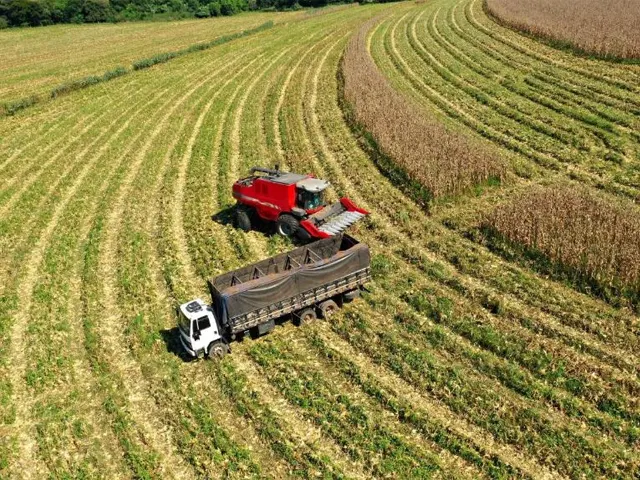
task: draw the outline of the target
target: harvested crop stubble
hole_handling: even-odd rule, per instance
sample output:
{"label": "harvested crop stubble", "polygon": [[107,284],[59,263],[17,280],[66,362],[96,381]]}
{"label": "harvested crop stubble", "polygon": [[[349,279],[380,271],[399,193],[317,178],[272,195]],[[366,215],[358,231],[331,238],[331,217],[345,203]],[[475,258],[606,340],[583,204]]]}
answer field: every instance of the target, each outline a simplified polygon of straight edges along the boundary
{"label": "harvested crop stubble", "polygon": [[640,212],[635,208],[614,202],[582,186],[563,185],[559,186],[534,187],[521,197],[499,207],[489,215],[485,225],[509,241],[522,245],[534,252],[543,254],[558,265],[569,268],[572,273],[586,280],[597,290],[606,295],[611,291],[622,294],[638,306],[640,286]]}
{"label": "harvested crop stubble", "polygon": [[565,46],[572,46],[583,52],[605,57],[626,58],[640,58],[640,3],[636,0],[534,0],[486,0],[486,6],[489,12],[499,20],[516,29],[551,40]]}
{"label": "harvested crop stubble", "polygon": [[475,143],[466,137],[424,117],[424,113],[420,111],[393,88],[378,70],[367,49],[367,36],[370,29],[378,20],[374,19],[364,24],[349,42],[343,58],[342,69],[344,80],[344,97],[356,122],[372,135],[382,152],[394,161],[411,178],[427,189],[431,198],[457,194],[474,185],[495,178],[501,178],[504,173],[504,166],[496,154]]}

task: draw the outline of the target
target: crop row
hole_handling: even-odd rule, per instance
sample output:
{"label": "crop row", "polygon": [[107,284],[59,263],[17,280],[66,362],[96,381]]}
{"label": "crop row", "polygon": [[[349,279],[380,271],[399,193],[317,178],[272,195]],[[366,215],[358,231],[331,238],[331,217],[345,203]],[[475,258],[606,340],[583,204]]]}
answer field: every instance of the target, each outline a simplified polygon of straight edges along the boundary
{"label": "crop row", "polygon": [[[501,54],[499,63],[485,52],[495,50],[502,52],[503,46],[494,41],[489,43],[473,39],[474,25],[466,21],[466,10],[453,1],[428,9],[420,9],[392,21],[389,26],[378,30],[384,41],[374,35],[372,45],[385,45],[385,51],[373,54],[387,72],[395,70],[405,79],[403,84],[421,102],[436,108],[493,141],[547,168],[564,172],[569,163],[571,174],[593,184],[603,183],[613,190],[635,196],[635,172],[627,160],[635,158],[637,129],[626,126],[618,127],[600,114],[595,114],[566,96],[574,95],[555,86],[551,89],[563,91],[564,96],[551,97],[527,82],[520,65],[515,65],[507,53]],[[635,122],[627,118],[625,109],[621,108],[607,116],[621,119],[626,124],[635,126]]]}
{"label": "crop row", "polygon": [[614,2],[604,5],[596,1],[586,1],[579,5],[572,2],[563,2],[541,1],[534,5],[518,2],[505,3],[499,0],[489,0],[486,4],[487,11],[506,24],[523,31],[548,40],[553,45],[573,49],[581,53],[612,59],[636,59],[640,57],[640,40],[636,26],[640,16],[640,10],[637,5],[624,2]]}
{"label": "crop row", "polygon": [[[287,477],[297,475],[380,476],[391,471],[438,476],[537,476],[541,472],[625,474],[634,471],[632,398],[635,386],[633,345],[623,343],[633,329],[625,315],[511,264],[432,219],[375,169],[342,118],[336,73],[348,35],[386,6],[348,10],[240,40],[240,54],[227,45],[161,66],[162,78],[146,71],[71,95],[32,113],[45,119],[53,111],[92,101],[69,124],[88,139],[98,129],[104,136],[90,146],[64,138],[64,154],[42,167],[39,180],[23,188],[17,183],[5,199],[12,204],[6,238],[12,262],[2,278],[20,272],[6,287],[8,301],[2,311],[4,338],[33,344],[9,379],[4,412],[42,386],[43,391],[17,411],[19,422],[34,426],[36,443],[30,453],[21,437],[4,457],[13,469],[23,464],[31,473],[161,476]],[[179,356],[173,311],[177,304],[205,292],[206,277],[286,249],[291,243],[260,232],[242,233],[210,217],[231,204],[230,184],[253,163],[267,165],[277,159],[285,168],[318,173],[374,214],[353,232],[372,246],[378,267],[390,258],[394,266],[375,279],[372,295],[354,305],[329,328],[309,329],[280,328],[269,338],[234,344],[232,355],[221,365],[184,362]],[[510,352],[502,348],[517,334],[566,359],[568,371],[552,377],[562,362],[537,365],[518,341]],[[125,126],[98,112],[108,96],[124,118],[132,117]],[[449,316],[434,312],[445,295],[461,305]],[[430,351],[439,380],[432,381],[418,361]],[[621,398],[619,410],[597,410],[597,398]],[[518,433],[512,415],[499,411],[504,399],[527,428]],[[28,300],[28,312],[12,329],[19,298]],[[504,305],[477,297],[506,290]],[[6,165],[21,161],[40,146],[36,142]],[[401,298],[407,276],[419,290]],[[84,134],[83,114],[97,122]],[[592,378],[582,376],[581,361],[595,372]],[[582,390],[570,390],[573,380],[583,381]],[[28,326],[45,311],[42,324]],[[389,386],[402,376],[398,389]],[[503,309],[508,317],[490,311]]]}

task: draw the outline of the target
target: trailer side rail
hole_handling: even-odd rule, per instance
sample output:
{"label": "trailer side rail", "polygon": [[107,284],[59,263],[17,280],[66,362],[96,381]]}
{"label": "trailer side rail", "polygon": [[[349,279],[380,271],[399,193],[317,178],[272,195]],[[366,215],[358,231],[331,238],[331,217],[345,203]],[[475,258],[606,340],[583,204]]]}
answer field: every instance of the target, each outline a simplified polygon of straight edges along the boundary
{"label": "trailer side rail", "polygon": [[371,275],[370,268],[366,267],[330,283],[301,293],[295,296],[272,304],[267,307],[257,310],[229,319],[229,324],[232,326],[231,333],[236,334],[271,320],[291,313],[314,304],[321,302],[334,296],[354,289],[359,287],[371,280]]}

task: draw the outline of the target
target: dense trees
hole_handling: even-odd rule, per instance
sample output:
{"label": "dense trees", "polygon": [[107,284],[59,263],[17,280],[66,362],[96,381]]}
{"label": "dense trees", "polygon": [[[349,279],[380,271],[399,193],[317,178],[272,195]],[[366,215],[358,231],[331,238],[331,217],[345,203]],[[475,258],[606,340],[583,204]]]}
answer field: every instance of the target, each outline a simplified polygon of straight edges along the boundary
{"label": "dense trees", "polygon": [[117,11],[113,7],[108,0],[0,0],[0,19],[4,17],[8,26],[19,26],[28,25],[32,26],[49,25],[55,23],[66,23],[103,22],[116,20]]}
{"label": "dense trees", "polygon": [[8,26],[38,26],[59,23],[90,23],[145,19],[155,15],[164,15],[174,18],[197,16],[201,18],[211,16],[232,15],[242,11],[260,9],[286,9],[302,7],[318,7],[339,2],[336,0],[0,0],[0,28]]}

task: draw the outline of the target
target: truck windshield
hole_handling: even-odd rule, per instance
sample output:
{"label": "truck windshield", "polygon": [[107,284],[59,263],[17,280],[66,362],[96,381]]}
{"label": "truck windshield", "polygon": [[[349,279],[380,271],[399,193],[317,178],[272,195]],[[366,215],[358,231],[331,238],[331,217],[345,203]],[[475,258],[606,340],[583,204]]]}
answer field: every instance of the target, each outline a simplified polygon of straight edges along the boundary
{"label": "truck windshield", "polygon": [[179,327],[186,333],[184,334],[190,335],[190,322],[188,318],[180,311],[179,318]]}
{"label": "truck windshield", "polygon": [[303,189],[298,189],[298,206],[303,209],[306,210],[314,209],[318,207],[323,205],[323,192],[310,192]]}

